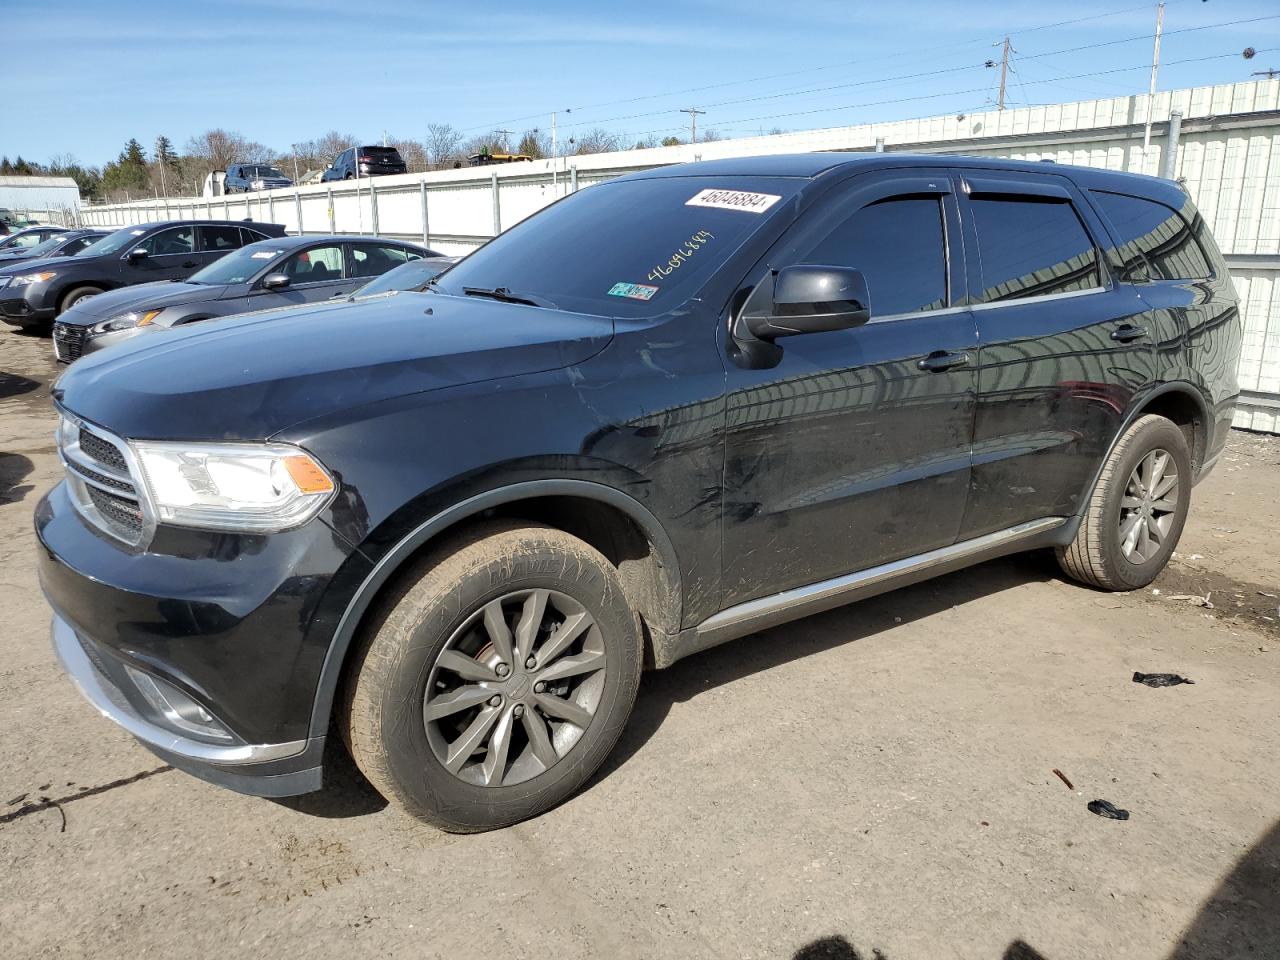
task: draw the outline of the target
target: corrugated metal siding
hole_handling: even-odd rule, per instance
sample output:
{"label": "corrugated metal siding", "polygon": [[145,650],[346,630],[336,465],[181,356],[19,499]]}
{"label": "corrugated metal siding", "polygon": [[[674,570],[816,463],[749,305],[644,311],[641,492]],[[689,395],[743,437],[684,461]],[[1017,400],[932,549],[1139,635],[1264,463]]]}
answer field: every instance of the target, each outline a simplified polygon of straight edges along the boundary
{"label": "corrugated metal siding", "polygon": [[[1142,150],[1143,128],[1148,118],[1148,97],[1132,96],[887,122],[759,137],[561,159],[554,185],[551,161],[383,178],[377,181],[378,224],[382,233],[410,238],[422,238],[421,184],[427,184],[431,245],[450,253],[467,253],[493,234],[493,176],[497,173],[500,226],[506,229],[568,192],[574,176],[579,189],[628,172],[666,164],[727,157],[825,150],[871,150],[880,138],[889,150],[1013,157],[1159,174],[1167,146],[1167,121],[1172,110],[1184,116],[1176,170],[1217,238],[1242,298],[1245,332],[1239,379],[1245,392],[1235,422],[1240,427],[1276,431],[1280,420],[1280,196],[1280,78],[1161,92],[1149,104],[1153,126],[1150,150]],[[243,217],[280,222],[294,232],[329,232],[330,208],[338,231],[370,232],[374,220],[368,180],[222,198],[195,198],[94,207],[82,217],[89,224],[114,225],[190,216]]]}

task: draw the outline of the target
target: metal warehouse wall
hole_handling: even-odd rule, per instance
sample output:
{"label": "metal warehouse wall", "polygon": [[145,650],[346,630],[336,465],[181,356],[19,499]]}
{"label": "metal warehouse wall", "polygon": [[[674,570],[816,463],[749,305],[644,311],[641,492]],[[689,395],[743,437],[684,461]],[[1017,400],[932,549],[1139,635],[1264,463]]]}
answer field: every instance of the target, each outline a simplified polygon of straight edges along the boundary
{"label": "metal warehouse wall", "polygon": [[0,176],[0,207],[50,220],[73,215],[80,205],[79,189],[75,181],[68,177],[30,176],[6,176]]}
{"label": "metal warehouse wall", "polygon": [[362,180],[211,199],[191,198],[90,207],[81,211],[82,221],[94,225],[120,225],[193,216],[249,218],[282,223],[291,231],[376,233],[423,240],[445,253],[465,253],[566,193],[629,172],[667,164],[724,157],[824,150],[875,150],[1015,157],[1161,174],[1167,152],[1171,112],[1182,114],[1181,132],[1174,168],[1210,225],[1231,267],[1241,299],[1245,329],[1239,376],[1243,393],[1235,423],[1244,428],[1280,433],[1280,78],[1159,93],[1150,104],[1152,147],[1141,148],[1149,98],[1144,95],[880,123],[673,147],[564,158],[509,165]]}

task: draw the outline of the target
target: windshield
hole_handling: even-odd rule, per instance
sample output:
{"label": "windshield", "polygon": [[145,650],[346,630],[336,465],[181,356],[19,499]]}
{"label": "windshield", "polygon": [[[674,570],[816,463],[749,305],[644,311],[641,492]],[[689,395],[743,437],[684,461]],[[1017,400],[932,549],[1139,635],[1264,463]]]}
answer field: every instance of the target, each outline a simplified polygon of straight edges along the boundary
{"label": "windshield", "polygon": [[278,243],[260,242],[248,245],[222,257],[192,275],[186,282],[202,284],[234,284],[246,282],[270,264],[278,259],[284,251]]}
{"label": "windshield", "polygon": [[38,257],[56,250],[59,246],[66,242],[67,238],[63,235],[59,234],[35,245],[28,250],[32,257]]}
{"label": "windshield", "polygon": [[256,177],[267,177],[282,178],[286,176],[277,169],[270,166],[261,165],[257,166],[243,168],[246,175]]}
{"label": "windshield", "polygon": [[86,247],[73,256],[80,257],[90,257],[111,254],[115,253],[130,245],[146,234],[146,229],[135,227],[127,227],[109,234]]}
{"label": "windshield", "polygon": [[419,291],[429,281],[450,265],[433,259],[420,259],[407,262],[390,270],[359,288],[351,296],[361,298],[396,291]]}
{"label": "windshield", "polygon": [[698,293],[714,272],[798,190],[802,182],[790,178],[732,177],[675,177],[607,182],[581,190],[513,227],[451,268],[434,289],[453,295],[465,296],[465,289],[494,290],[501,288],[510,296],[539,298],[565,309],[595,314],[630,317],[649,316],[675,309]]}

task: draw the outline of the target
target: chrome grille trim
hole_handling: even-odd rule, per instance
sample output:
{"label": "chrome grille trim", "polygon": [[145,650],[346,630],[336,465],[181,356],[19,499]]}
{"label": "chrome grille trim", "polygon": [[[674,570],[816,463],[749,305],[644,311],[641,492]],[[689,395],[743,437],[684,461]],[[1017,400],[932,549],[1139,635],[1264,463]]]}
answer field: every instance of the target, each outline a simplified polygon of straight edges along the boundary
{"label": "chrome grille trim", "polygon": [[88,523],[111,538],[131,547],[145,547],[155,529],[154,513],[150,508],[137,466],[127,442],[59,408],[62,419],[57,434],[57,448],[66,472],[67,485],[73,505]]}

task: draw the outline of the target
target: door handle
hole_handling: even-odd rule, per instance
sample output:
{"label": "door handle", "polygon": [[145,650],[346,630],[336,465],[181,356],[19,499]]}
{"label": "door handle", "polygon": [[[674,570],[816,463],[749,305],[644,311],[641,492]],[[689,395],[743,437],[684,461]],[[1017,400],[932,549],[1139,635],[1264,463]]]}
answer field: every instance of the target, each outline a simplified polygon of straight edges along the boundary
{"label": "door handle", "polygon": [[1112,331],[1110,335],[1112,340],[1117,342],[1124,343],[1130,342],[1146,336],[1147,332],[1145,327],[1126,323]]}
{"label": "door handle", "polygon": [[966,365],[971,361],[967,352],[952,353],[944,351],[934,351],[917,362],[918,369],[928,372],[942,372],[960,366]]}

